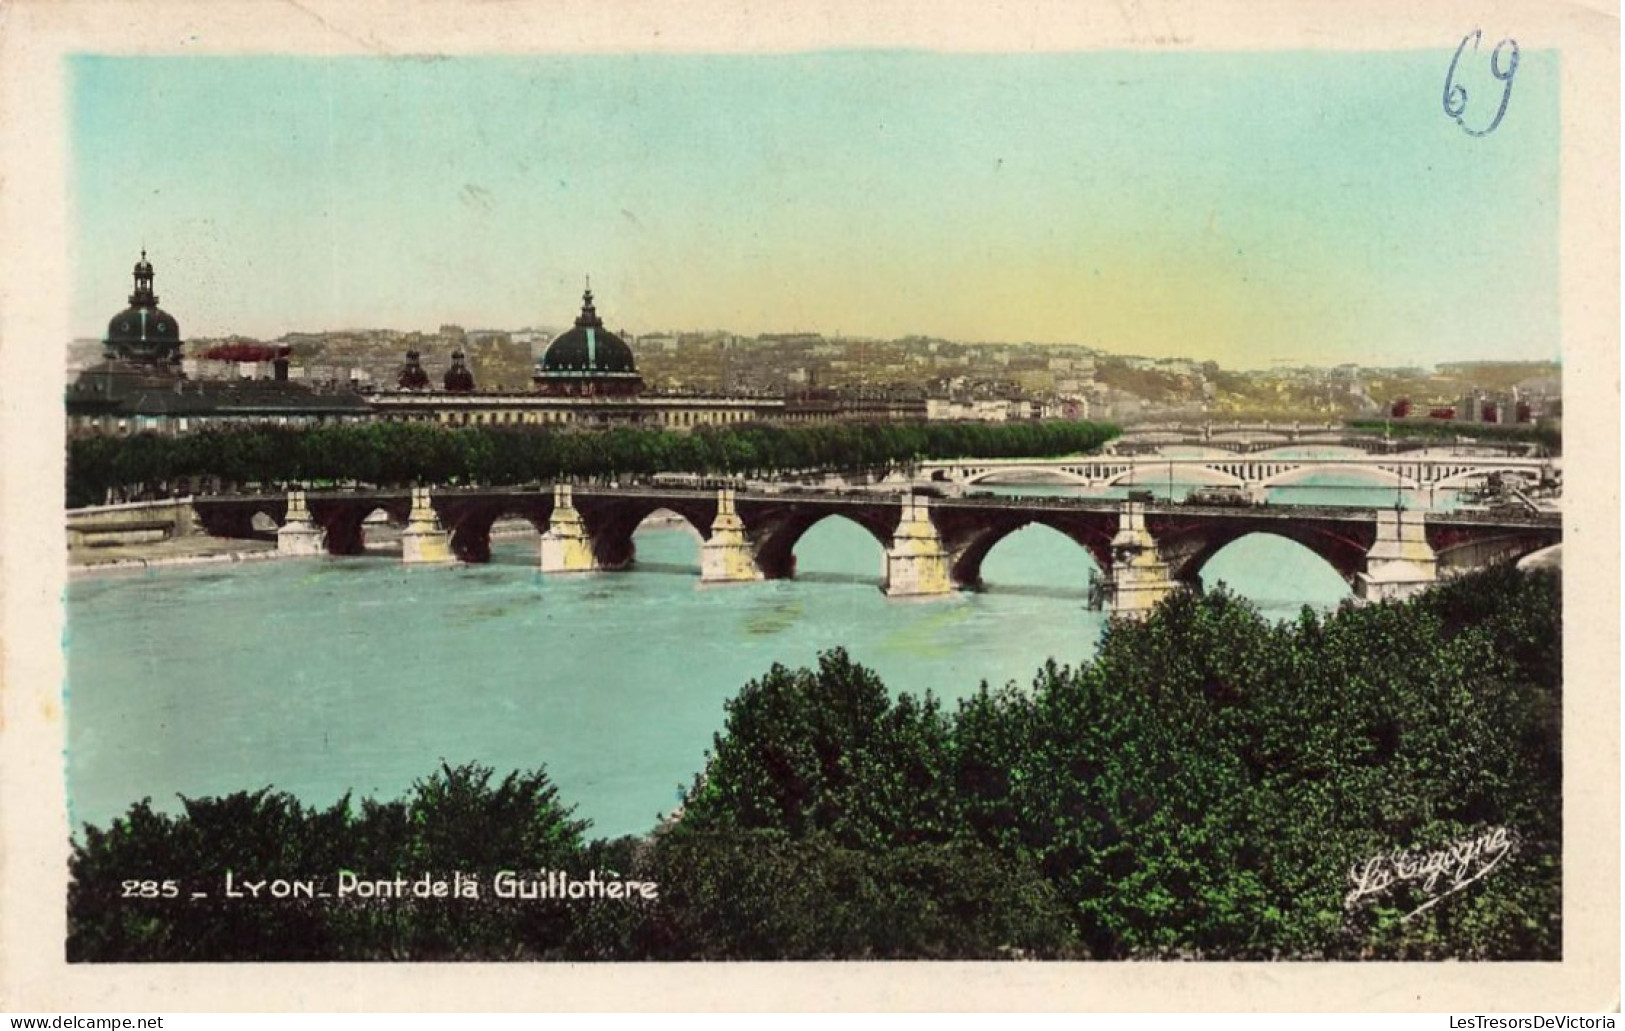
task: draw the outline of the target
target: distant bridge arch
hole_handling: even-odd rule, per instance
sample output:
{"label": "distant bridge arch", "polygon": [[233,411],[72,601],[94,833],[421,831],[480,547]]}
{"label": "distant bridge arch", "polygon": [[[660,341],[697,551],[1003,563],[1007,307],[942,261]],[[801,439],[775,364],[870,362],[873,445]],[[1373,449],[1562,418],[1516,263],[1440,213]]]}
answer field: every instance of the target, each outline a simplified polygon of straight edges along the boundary
{"label": "distant bridge arch", "polygon": [[[1363,458],[1368,454],[1367,450],[1338,442],[1321,444],[1311,447],[1305,446],[1316,442],[1299,440],[1290,444],[1263,449],[1252,453],[1252,457],[1261,460],[1305,461],[1317,458],[1339,458],[1356,459]],[[1299,452],[1311,449],[1314,453],[1313,458],[1307,458]]]}
{"label": "distant bridge arch", "polygon": [[[977,468],[960,482],[968,486],[1005,480],[1012,485],[1029,484],[1041,485],[1046,484],[1089,485],[1093,482],[1086,473],[1060,466],[1037,467],[1033,468],[1011,465]],[[1020,480],[1010,481],[1011,476],[1019,476]]]}
{"label": "distant bridge arch", "polygon": [[1282,487],[1295,485],[1313,476],[1335,476],[1341,478],[1364,480],[1372,486],[1414,488],[1416,484],[1415,480],[1379,466],[1356,464],[1313,464],[1311,460],[1300,460],[1288,468],[1267,477],[1260,485],[1264,487]]}
{"label": "distant bridge arch", "polygon": [[1292,442],[1293,438],[1288,435],[1277,433],[1247,431],[1243,430],[1214,433],[1206,439],[1216,442],[1231,442],[1252,445],[1260,443],[1280,444],[1284,445]]}
{"label": "distant bridge arch", "polygon": [[[1241,476],[1227,470],[1238,465],[1232,459],[1215,460],[1213,464],[1183,463],[1174,467],[1177,471],[1174,481],[1181,484],[1197,483],[1202,485],[1225,486],[1241,486],[1245,481]],[[1160,467],[1153,464],[1141,466],[1116,475],[1105,481],[1106,486],[1149,486],[1166,485],[1170,478],[1170,468],[1166,464]]]}

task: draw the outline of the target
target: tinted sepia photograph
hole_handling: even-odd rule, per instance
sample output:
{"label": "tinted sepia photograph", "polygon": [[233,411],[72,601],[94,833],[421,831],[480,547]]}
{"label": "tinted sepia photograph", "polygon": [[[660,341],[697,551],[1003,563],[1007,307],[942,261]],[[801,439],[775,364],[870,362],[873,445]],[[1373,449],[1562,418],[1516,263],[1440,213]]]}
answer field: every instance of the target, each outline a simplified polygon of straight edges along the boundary
{"label": "tinted sepia photograph", "polygon": [[[1618,31],[1589,12],[1417,17],[1421,30],[1329,41],[1304,20],[1255,36],[1189,9],[1134,4],[1019,23],[967,16],[962,39],[915,21],[750,44],[736,23],[684,27],[637,8],[623,36],[574,11],[574,30],[432,41],[320,5],[280,12],[303,33],[258,43],[177,14],[150,47],[85,36],[47,64],[59,156],[52,320],[7,361],[6,408],[33,393],[28,485],[55,537],[6,538],[9,652],[20,598],[32,597],[43,664],[24,684],[53,801],[34,906],[55,914],[30,944],[77,977],[159,964],[520,964],[629,971],[796,962],[831,980],[869,970],[1135,969],[1138,978],[1232,964],[1488,975],[1510,960],[1559,973],[1596,955],[1570,922],[1590,897],[1616,932],[1618,809],[1595,825],[1574,807],[1617,788],[1617,510],[1593,518],[1586,500],[1617,496],[1617,209],[1575,244],[1576,151],[1617,179],[1617,135],[1585,150],[1568,120],[1583,30]],[[1576,312],[1585,268],[1603,272],[1590,315]],[[1600,857],[1616,883],[1588,895]]]}

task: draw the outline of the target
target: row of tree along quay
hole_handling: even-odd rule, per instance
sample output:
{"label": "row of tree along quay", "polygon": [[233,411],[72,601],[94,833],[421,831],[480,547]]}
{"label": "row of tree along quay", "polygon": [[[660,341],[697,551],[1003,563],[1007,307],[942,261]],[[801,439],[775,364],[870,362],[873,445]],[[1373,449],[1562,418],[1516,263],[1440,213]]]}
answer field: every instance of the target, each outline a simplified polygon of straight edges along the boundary
{"label": "row of tree along quay", "polygon": [[838,649],[809,669],[773,668],[726,704],[725,724],[676,814],[642,837],[592,841],[541,769],[500,777],[477,765],[442,767],[396,801],[343,800],[321,809],[272,790],[185,801],[177,816],[140,803],[102,829],[86,826],[72,846],[68,954],[73,961],[1058,959],[1553,960],[1561,958],[1561,586],[1557,574],[1499,567],[1447,582],[1408,602],[1353,606],[1273,624],[1225,589],[1173,595],[1145,622],[1112,621],[1090,662],[1044,666],[1029,686],[986,686],[951,711],[931,696],[891,695],[875,675]]}
{"label": "row of tree along quay", "polygon": [[756,424],[679,433],[650,428],[576,432],[516,427],[443,428],[432,425],[384,422],[303,429],[261,427],[173,436],[151,434],[73,439],[68,447],[67,490],[69,508],[101,503],[109,496],[163,495],[205,481],[219,487],[276,484],[458,485],[508,485],[565,479],[584,480],[675,473],[740,476],[769,476],[820,471],[874,470],[912,461],[973,456],[986,458],[1051,457],[1092,452],[1121,432],[1111,424],[1057,421],[1008,424],[938,423],[851,423],[801,427]]}
{"label": "row of tree along quay", "polygon": [[1349,420],[1346,425],[1352,431],[1383,434],[1393,437],[1433,440],[1452,442],[1460,438],[1470,438],[1478,444],[1537,445],[1543,455],[1562,455],[1562,435],[1560,427],[1551,425],[1499,424],[1476,423],[1468,424],[1422,418]]}

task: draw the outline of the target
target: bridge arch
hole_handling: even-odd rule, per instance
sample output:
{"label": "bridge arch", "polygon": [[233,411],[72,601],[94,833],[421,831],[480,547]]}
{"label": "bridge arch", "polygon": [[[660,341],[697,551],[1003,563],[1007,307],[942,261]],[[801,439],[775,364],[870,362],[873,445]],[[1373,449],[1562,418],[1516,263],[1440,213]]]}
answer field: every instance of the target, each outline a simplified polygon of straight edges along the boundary
{"label": "bridge arch", "polygon": [[1246,598],[1262,609],[1297,613],[1303,605],[1332,606],[1353,595],[1354,580],[1321,554],[1287,535],[1261,530],[1241,535],[1214,551],[1203,563],[1198,575],[1204,588],[1222,583],[1234,593]]}
{"label": "bridge arch", "polygon": [[1013,515],[976,528],[955,542],[950,573],[951,582],[971,588],[982,583],[983,563],[992,550],[1015,533],[1033,526],[1043,527],[1061,535],[1080,547],[1088,556],[1095,568],[1103,573],[1110,569],[1112,528],[1103,522],[1068,519],[1057,514],[1045,514],[1022,516]]}
{"label": "bridge arch", "polygon": [[1274,535],[1296,543],[1317,555],[1352,586],[1365,567],[1366,555],[1374,539],[1374,529],[1358,532],[1347,526],[1325,526],[1306,521],[1284,519],[1266,524],[1213,522],[1198,524],[1179,532],[1157,534],[1159,550],[1169,565],[1169,578],[1186,583],[1200,583],[1203,568],[1220,551],[1240,539],[1258,534]]}
{"label": "bridge arch", "polygon": [[1508,528],[1506,532],[1490,536],[1472,536],[1457,540],[1448,535],[1440,535],[1441,539],[1435,544],[1439,575],[1446,578],[1461,575],[1502,562],[1513,563],[1555,545],[1551,534],[1516,528]]}
{"label": "bridge arch", "polygon": [[410,498],[405,496],[391,497],[346,497],[342,495],[325,497],[313,495],[308,498],[308,506],[313,522],[324,530],[328,552],[332,555],[360,555],[366,551],[366,522],[373,514],[382,510],[388,522],[404,526],[410,514]]}
{"label": "bridge arch", "polygon": [[1292,438],[1284,434],[1266,431],[1242,429],[1212,433],[1208,439],[1213,442],[1231,442],[1244,445],[1251,445],[1260,443],[1277,444],[1286,444],[1291,442]]}
{"label": "bridge arch", "polygon": [[1176,429],[1171,430],[1157,430],[1133,431],[1123,434],[1119,439],[1124,442],[1133,444],[1146,443],[1157,444],[1185,442],[1193,437],[1193,432]]}
{"label": "bridge arch", "polygon": [[[1298,434],[1295,438],[1295,443],[1339,443],[1351,440],[1358,440],[1380,442],[1381,436],[1353,434],[1335,430],[1320,430],[1313,432],[1306,432]],[[1355,450],[1364,450],[1345,444]]]}
{"label": "bridge arch", "polygon": [[1519,569],[1539,569],[1552,567],[1561,568],[1562,544],[1560,543],[1550,544],[1530,552],[1515,562]]}
{"label": "bridge arch", "polygon": [[[1214,468],[1214,465],[1229,466],[1239,466],[1245,464],[1242,460],[1231,458],[1212,459],[1210,464],[1184,463],[1175,466],[1173,480],[1176,485],[1188,485],[1192,483],[1205,486],[1239,486],[1245,484],[1243,478],[1223,468]],[[1115,475],[1104,481],[1106,486],[1165,486],[1170,478],[1168,465],[1142,465]]]}
{"label": "bridge arch", "polygon": [[[1302,462],[1328,458],[1365,459],[1368,453],[1365,449],[1345,444],[1341,437],[1323,443],[1319,441],[1304,438],[1289,444],[1275,446],[1252,453],[1254,459],[1262,461],[1274,460],[1292,462]],[[1307,459],[1301,452],[1311,449],[1315,454]]]}
{"label": "bridge arch", "polygon": [[746,515],[747,532],[754,537],[757,563],[764,577],[771,579],[792,578],[796,571],[795,549],[805,534],[815,526],[828,519],[838,519],[858,526],[876,541],[883,552],[889,549],[896,529],[897,515],[893,510],[889,519],[878,517],[870,510],[840,511],[795,507],[770,523],[758,523],[753,533],[752,520]]}
{"label": "bridge arch", "polygon": [[527,521],[540,533],[546,533],[551,506],[551,496],[542,496],[535,499],[507,498],[480,499],[440,504],[436,506],[442,526],[448,533],[451,550],[461,561],[480,563],[489,561],[491,553],[491,533],[498,520],[519,518]]}
{"label": "bridge arch", "polygon": [[1413,488],[1417,485],[1414,479],[1375,465],[1346,463],[1317,463],[1298,460],[1293,467],[1266,478],[1260,483],[1264,487],[1291,486],[1311,476],[1318,475],[1334,475],[1366,480],[1371,486]]}
{"label": "bridge arch", "polygon": [[[200,526],[211,536],[244,539],[273,535],[276,528],[286,521],[287,501],[284,496],[240,499],[227,499],[215,497],[201,497],[193,500],[193,510]],[[256,522],[260,515],[266,516],[275,524],[269,532],[257,529]]]}
{"label": "bridge arch", "polygon": [[636,534],[655,518],[655,526],[663,520],[673,520],[691,532],[698,543],[709,537],[709,527],[715,512],[699,510],[694,506],[649,499],[638,499],[631,502],[621,503],[596,514],[597,518],[586,517],[593,544],[595,561],[600,569],[620,569],[632,565],[636,559]]}
{"label": "bridge arch", "polygon": [[1142,456],[1146,461],[1154,461],[1159,458],[1165,459],[1172,458],[1177,460],[1208,459],[1219,461],[1234,461],[1240,452],[1233,448],[1223,446],[1223,441],[1216,445],[1205,442],[1198,442],[1160,448],[1156,452],[1148,453]]}
{"label": "bridge arch", "polygon": [[979,469],[959,482],[968,485],[991,483],[1013,476],[1020,476],[1019,481],[1012,481],[1011,485],[1088,485],[1092,482],[1086,474],[1062,467],[1048,466],[1043,467],[1023,466],[1000,466]]}

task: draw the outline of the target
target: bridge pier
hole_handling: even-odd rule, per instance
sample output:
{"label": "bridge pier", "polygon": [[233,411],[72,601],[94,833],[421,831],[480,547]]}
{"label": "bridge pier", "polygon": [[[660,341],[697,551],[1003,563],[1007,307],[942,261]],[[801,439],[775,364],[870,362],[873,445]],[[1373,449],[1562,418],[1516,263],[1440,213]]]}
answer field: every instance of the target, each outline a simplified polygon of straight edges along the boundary
{"label": "bridge pier", "polygon": [[438,564],[454,561],[448,534],[441,525],[431,502],[430,489],[426,487],[414,487],[408,524],[402,534],[402,555],[404,564]]}
{"label": "bridge pier", "polygon": [[710,527],[710,535],[701,546],[701,581],[707,583],[743,582],[761,580],[763,576],[744,531],[744,524],[737,512],[734,489],[722,489],[717,492],[717,513]]}
{"label": "bridge pier", "polygon": [[314,524],[308,508],[305,492],[301,490],[287,492],[287,510],[284,524],[277,530],[277,549],[279,554],[291,556],[317,556],[326,554],[325,533]]}
{"label": "bridge pier", "polygon": [[540,537],[540,570],[545,573],[594,571],[596,564],[592,541],[582,517],[573,504],[572,488],[568,485],[554,485],[554,505],[547,532]]}
{"label": "bridge pier", "polygon": [[1145,526],[1143,506],[1136,501],[1123,504],[1119,518],[1119,529],[1111,543],[1113,560],[1110,575],[1110,611],[1113,616],[1142,618],[1165,597],[1183,585],[1169,577],[1169,565],[1161,559],[1155,540]]}
{"label": "bridge pier", "polygon": [[929,517],[928,499],[922,496],[906,495],[903,500],[902,514],[891,545],[886,554],[886,579],[884,591],[890,597],[947,595],[953,591],[949,557],[936,527]]}
{"label": "bridge pier", "polygon": [[1423,590],[1438,580],[1438,559],[1425,536],[1425,519],[1421,513],[1397,509],[1376,511],[1377,523],[1376,539],[1366,557],[1366,570],[1358,575],[1355,590],[1356,596],[1364,601],[1402,600]]}

